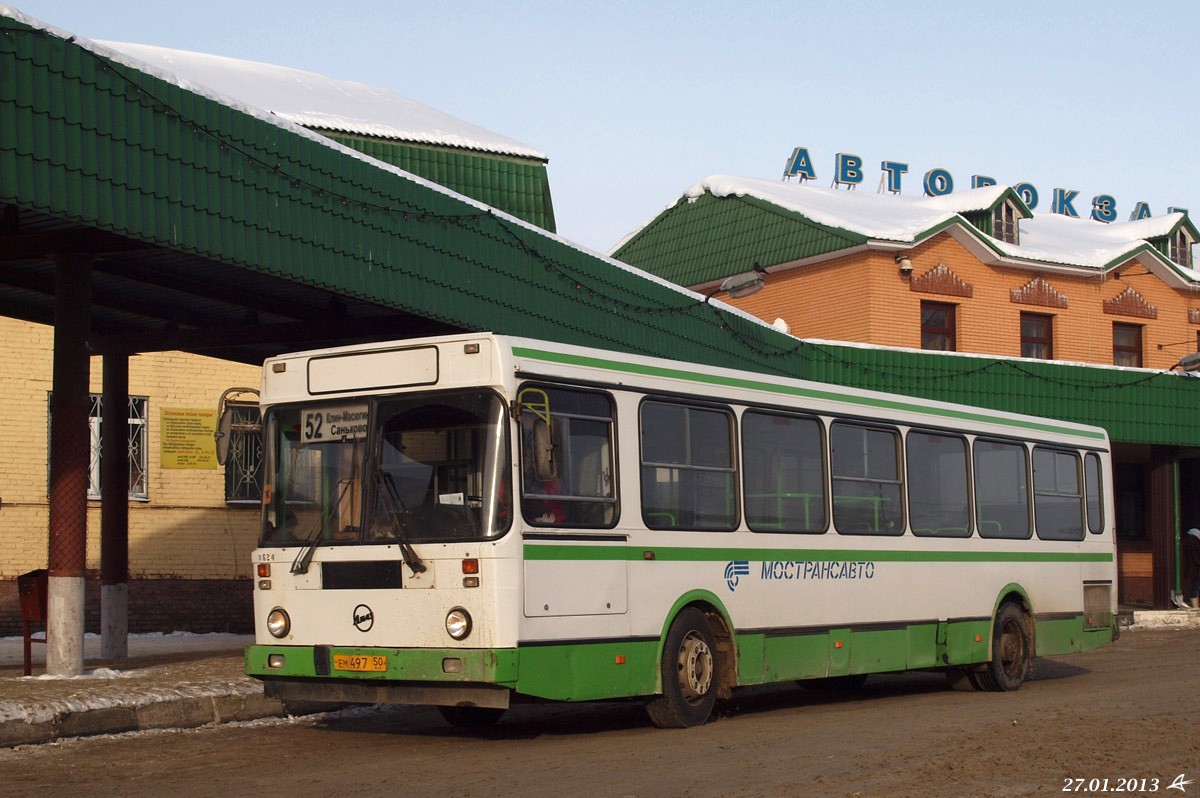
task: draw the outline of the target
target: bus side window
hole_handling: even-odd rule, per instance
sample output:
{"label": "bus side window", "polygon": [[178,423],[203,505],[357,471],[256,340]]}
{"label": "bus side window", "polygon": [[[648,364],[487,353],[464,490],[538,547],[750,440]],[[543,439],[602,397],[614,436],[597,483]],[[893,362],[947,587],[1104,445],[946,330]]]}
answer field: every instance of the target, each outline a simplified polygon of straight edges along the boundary
{"label": "bus side window", "polygon": [[1102,474],[1100,456],[1094,453],[1088,453],[1084,460],[1087,515],[1087,522],[1089,533],[1100,534],[1104,529],[1101,474]]}
{"label": "bus side window", "polygon": [[1027,539],[1031,536],[1028,464],[1028,457],[1026,447],[1018,443],[977,439],[973,445],[976,516],[980,536],[987,538]]}
{"label": "bus side window", "polygon": [[899,436],[895,430],[835,421],[831,426],[830,439],[834,524],[840,534],[900,535],[904,532],[900,464]]}
{"label": "bus side window", "polygon": [[909,510],[910,524],[914,534],[921,536],[956,537],[967,537],[971,535],[968,481],[968,461],[966,440],[960,436],[912,430],[907,435],[907,459]]}
{"label": "bus side window", "polygon": [[647,527],[654,529],[686,529],[728,531],[735,529],[738,523],[737,491],[734,452],[733,415],[727,410],[647,400],[640,410],[642,517]]}
{"label": "bus side window", "polygon": [[531,525],[605,528],[617,523],[617,503],[615,491],[613,416],[611,400],[605,393],[546,387],[525,388],[521,391],[545,395],[546,406],[535,411],[524,407],[519,415],[523,517]]}
{"label": "bus side window", "polygon": [[1082,540],[1084,536],[1084,503],[1079,456],[1074,452],[1051,450],[1040,446],[1034,448],[1033,460],[1035,520],[1035,527],[1039,538],[1053,540]]}
{"label": "bus side window", "polygon": [[744,471],[745,512],[748,526],[755,532],[796,532],[819,533],[827,529],[827,520],[823,431],[821,423],[816,419],[747,410],[742,417],[742,451]]}

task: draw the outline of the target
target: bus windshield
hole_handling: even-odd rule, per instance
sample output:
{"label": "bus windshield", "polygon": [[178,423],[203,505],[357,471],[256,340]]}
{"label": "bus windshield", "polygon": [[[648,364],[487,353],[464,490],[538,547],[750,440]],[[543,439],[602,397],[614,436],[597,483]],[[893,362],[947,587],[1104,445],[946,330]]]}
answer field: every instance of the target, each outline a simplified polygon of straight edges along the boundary
{"label": "bus windshield", "polygon": [[383,544],[482,540],[502,535],[510,524],[509,447],[504,404],[497,395],[486,391],[461,391],[271,409],[266,418],[268,468],[262,546]]}

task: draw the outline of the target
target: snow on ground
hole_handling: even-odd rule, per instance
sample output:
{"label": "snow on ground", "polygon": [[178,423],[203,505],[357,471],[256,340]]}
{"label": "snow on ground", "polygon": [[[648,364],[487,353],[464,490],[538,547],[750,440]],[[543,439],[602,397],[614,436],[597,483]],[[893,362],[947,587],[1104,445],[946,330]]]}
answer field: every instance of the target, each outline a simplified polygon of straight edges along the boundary
{"label": "snow on ground", "polygon": [[1200,627],[1200,611],[1192,610],[1163,610],[1159,611],[1138,611],[1134,613],[1134,622],[1131,628],[1148,629],[1195,628]]}
{"label": "snow on ground", "polygon": [[[203,657],[146,666],[135,658],[195,653],[235,655],[254,640],[249,635],[172,633],[130,635],[128,641],[131,669],[95,668],[75,677],[33,676],[0,680],[0,723],[15,721],[43,723],[68,713],[115,707],[139,707],[171,700],[223,696],[250,696],[261,692],[261,685],[239,674],[241,669]],[[18,666],[23,660],[22,637],[0,638],[0,666]],[[86,635],[85,640],[85,660],[100,658],[100,641],[99,635]],[[44,663],[46,646],[34,644],[34,663]]]}

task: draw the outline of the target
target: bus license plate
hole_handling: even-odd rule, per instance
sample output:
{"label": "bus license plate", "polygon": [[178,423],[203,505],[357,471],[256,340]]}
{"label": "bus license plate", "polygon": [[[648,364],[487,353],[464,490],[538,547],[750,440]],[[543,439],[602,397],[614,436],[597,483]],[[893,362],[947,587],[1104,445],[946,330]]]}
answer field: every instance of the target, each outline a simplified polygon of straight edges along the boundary
{"label": "bus license plate", "polygon": [[360,672],[387,672],[387,657],[382,655],[354,655],[334,654],[333,659],[333,666],[336,670]]}

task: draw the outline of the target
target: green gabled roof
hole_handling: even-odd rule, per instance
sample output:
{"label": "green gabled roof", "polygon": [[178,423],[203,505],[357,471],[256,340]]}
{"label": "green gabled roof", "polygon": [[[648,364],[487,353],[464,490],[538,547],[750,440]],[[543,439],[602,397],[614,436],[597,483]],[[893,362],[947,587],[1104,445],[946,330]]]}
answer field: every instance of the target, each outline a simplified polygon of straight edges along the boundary
{"label": "green gabled roof", "polygon": [[706,192],[693,200],[682,199],[620,245],[613,253],[613,257],[680,285],[699,285],[726,277],[732,273],[749,270],[756,262],[765,267],[802,259],[865,244],[869,239],[864,235],[820,224],[798,213],[751,196],[732,195],[721,197]]}
{"label": "green gabled roof", "polygon": [[1145,238],[1150,246],[1173,268],[1179,268],[1170,258],[1171,238],[1182,228],[1186,229],[1192,242],[1200,241],[1200,233],[1191,221],[1187,214],[1183,214],[1181,219],[1168,230],[1152,237]]}
{"label": "green gabled roof", "polygon": [[1021,219],[1028,219],[1033,218],[1033,213],[1019,195],[1010,187],[1005,187],[1004,191],[989,206],[975,210],[964,211],[963,216],[975,227],[989,237],[994,236],[994,221],[993,214],[997,206],[1010,201],[1017,210]]}
{"label": "green gabled roof", "polygon": [[556,230],[547,170],[544,163],[480,152],[375,139],[321,130],[316,131],[364,154],[456,191],[551,232]]}

